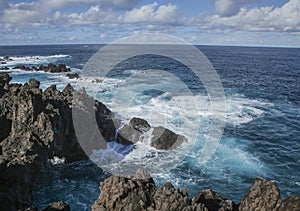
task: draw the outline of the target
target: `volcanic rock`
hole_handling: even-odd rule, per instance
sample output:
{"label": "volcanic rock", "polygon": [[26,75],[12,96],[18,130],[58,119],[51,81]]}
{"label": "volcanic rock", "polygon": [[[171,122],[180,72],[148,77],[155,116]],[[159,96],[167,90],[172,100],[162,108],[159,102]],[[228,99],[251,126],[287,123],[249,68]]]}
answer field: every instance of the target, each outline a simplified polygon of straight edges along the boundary
{"label": "volcanic rock", "polygon": [[240,204],[239,209],[241,211],[262,210],[275,210],[281,203],[280,192],[278,188],[274,182],[265,180],[260,178],[257,178],[250,189],[246,194]]}
{"label": "volcanic rock", "polygon": [[151,127],[146,120],[139,118],[132,118],[129,123],[130,124],[125,124],[122,128],[118,130],[117,138],[116,140],[117,142],[122,144],[125,145],[135,144],[136,142],[144,140],[143,139],[143,133],[144,133],[150,130]]}
{"label": "volcanic rock", "polygon": [[69,68],[67,68],[65,64],[61,64],[57,65],[50,63],[46,66],[44,65],[40,65],[40,67],[36,68],[38,67],[34,67],[36,66],[30,67],[23,65],[19,65],[14,67],[13,69],[18,69],[26,71],[41,71],[53,73],[60,73],[69,72],[72,70]]}
{"label": "volcanic rock", "polygon": [[210,189],[206,189],[208,190],[203,190],[198,193],[194,198],[193,200],[193,204],[201,203],[205,205],[205,206],[208,210],[225,211],[234,210],[238,210],[238,205],[234,205],[236,204],[231,200],[224,200],[220,194],[216,193]]}
{"label": "volcanic rock", "polygon": [[57,201],[59,202],[56,202],[49,204],[49,206],[42,210],[45,211],[70,211],[70,205],[62,201]]}
{"label": "volcanic rock", "polygon": [[69,73],[65,75],[67,76],[65,77],[68,77],[70,79],[78,79],[79,78],[79,74],[77,73]]}
{"label": "volcanic rock", "polygon": [[[0,210],[10,210],[25,209],[31,206],[33,186],[40,173],[41,169],[49,165],[48,160],[55,156],[60,158],[64,157],[67,163],[88,158],[80,143],[77,138],[74,126],[72,109],[76,109],[80,111],[85,112],[87,102],[81,101],[77,97],[77,102],[74,101],[74,95],[79,92],[74,90],[71,85],[67,85],[62,92],[56,89],[54,85],[47,88],[44,92],[39,88],[40,84],[38,80],[32,79],[23,85],[17,84],[8,84],[11,79],[6,73],[0,73],[0,88],[1,92],[0,103],[0,178]],[[111,141],[115,136],[115,123],[114,114],[101,103],[94,100],[89,100],[90,108],[86,114],[95,118],[95,127],[103,133],[104,141]],[[85,99],[93,99],[85,93]],[[85,121],[80,123],[86,125]],[[90,138],[90,133],[86,135]]]}
{"label": "volcanic rock", "polygon": [[151,146],[157,148],[155,149],[164,150],[171,150],[175,149],[183,143],[187,141],[185,137],[181,135],[176,134],[168,129],[160,126],[159,127],[155,127],[152,133],[152,135]]}

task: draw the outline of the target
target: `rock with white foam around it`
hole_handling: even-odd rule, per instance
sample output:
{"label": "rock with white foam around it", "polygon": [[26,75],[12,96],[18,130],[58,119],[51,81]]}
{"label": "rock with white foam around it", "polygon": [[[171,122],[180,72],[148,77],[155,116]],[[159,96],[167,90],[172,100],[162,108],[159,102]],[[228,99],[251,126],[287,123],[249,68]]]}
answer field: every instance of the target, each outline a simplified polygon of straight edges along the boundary
{"label": "rock with white foam around it", "polygon": [[[118,132],[117,138],[116,142],[126,145],[134,144],[139,141],[143,141],[145,137],[145,133],[147,133],[151,128],[150,124],[145,120],[140,118],[132,118],[129,123],[124,125]],[[177,148],[182,144],[188,140],[184,137],[185,136],[179,135],[168,129],[161,126],[157,127],[154,127],[152,132],[151,135],[151,146],[159,150],[172,150]]]}

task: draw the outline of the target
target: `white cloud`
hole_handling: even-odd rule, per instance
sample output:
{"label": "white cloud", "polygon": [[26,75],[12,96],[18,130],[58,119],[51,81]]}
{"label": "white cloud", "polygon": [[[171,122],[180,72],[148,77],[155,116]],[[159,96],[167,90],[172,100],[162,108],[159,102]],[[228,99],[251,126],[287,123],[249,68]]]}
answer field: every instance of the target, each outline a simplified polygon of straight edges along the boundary
{"label": "white cloud", "polygon": [[35,9],[35,5],[36,4],[32,3],[22,2],[24,3],[14,4],[9,4],[9,7],[3,10],[0,14],[0,22],[4,25],[11,25],[12,27],[17,26],[28,26],[39,25],[43,25],[45,20],[43,13],[40,11]]}
{"label": "white cloud", "polygon": [[178,13],[177,6],[173,4],[164,5],[158,6],[158,2],[154,2],[154,3],[141,6],[140,8],[135,8],[130,11],[127,11],[124,16],[124,22],[127,23],[136,24],[140,23],[151,24],[180,24],[180,17]]}
{"label": "white cloud", "polygon": [[121,9],[127,9],[125,10],[131,9],[137,4],[142,1],[140,0],[39,0],[38,2],[43,6],[48,8],[51,9],[55,9],[75,7],[80,7],[84,5],[87,6],[100,5],[103,7],[113,7]]}
{"label": "white cloud", "polygon": [[215,8],[216,13],[222,16],[232,16],[238,13],[242,7],[246,6],[247,4],[254,3],[262,1],[263,0],[214,0]]}
{"label": "white cloud", "polygon": [[240,10],[236,15],[228,17],[224,17],[220,15],[212,15],[200,20],[200,28],[207,29],[224,29],[229,28],[233,30],[260,31],[300,31],[300,0],[290,0],[281,7],[276,7],[270,6],[258,8],[254,8],[250,9],[242,8]]}

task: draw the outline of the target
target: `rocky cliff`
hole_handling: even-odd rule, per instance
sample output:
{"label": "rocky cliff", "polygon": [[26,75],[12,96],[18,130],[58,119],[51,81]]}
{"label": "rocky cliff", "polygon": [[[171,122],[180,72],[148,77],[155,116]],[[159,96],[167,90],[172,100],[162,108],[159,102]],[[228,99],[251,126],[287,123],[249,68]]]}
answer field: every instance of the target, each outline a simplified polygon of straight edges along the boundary
{"label": "rocky cliff", "polygon": [[181,189],[176,188],[169,182],[165,184],[161,187],[157,188],[153,180],[147,173],[140,169],[139,169],[135,177],[131,178],[112,176],[100,183],[101,194],[92,207],[92,211],[100,211],[109,210],[113,211],[124,210],[138,211],[142,210],[155,211],[162,211],[166,210],[171,211],[176,211],[180,210],[185,211],[260,211],[300,211],[300,199],[296,196],[292,196],[284,200],[281,199],[279,190],[274,182],[265,180],[260,178],[256,179],[251,187],[244,197],[240,204],[235,204],[231,199],[225,199],[219,194],[209,189],[200,191],[193,199],[189,198],[187,189]]}
{"label": "rocky cliff", "polygon": [[[42,168],[48,165],[48,160],[56,156],[65,158],[66,162],[71,162],[88,158],[82,149],[77,139],[74,129],[72,117],[72,109],[76,109],[83,112],[83,108],[87,102],[93,103],[93,109],[89,110],[90,116],[95,115],[100,119],[97,123],[98,128],[104,135],[105,141],[111,141],[111,137],[115,137],[114,118],[114,114],[101,103],[92,99],[83,90],[79,91],[75,91],[72,86],[67,85],[63,91],[57,90],[55,86],[51,86],[44,91],[38,88],[40,84],[36,79],[31,79],[23,85],[19,84],[9,84],[11,77],[5,73],[0,73],[0,179],[0,210],[13,210],[30,207],[32,202],[32,193],[33,185],[37,178]],[[87,101],[72,103],[73,95],[76,94]]]}

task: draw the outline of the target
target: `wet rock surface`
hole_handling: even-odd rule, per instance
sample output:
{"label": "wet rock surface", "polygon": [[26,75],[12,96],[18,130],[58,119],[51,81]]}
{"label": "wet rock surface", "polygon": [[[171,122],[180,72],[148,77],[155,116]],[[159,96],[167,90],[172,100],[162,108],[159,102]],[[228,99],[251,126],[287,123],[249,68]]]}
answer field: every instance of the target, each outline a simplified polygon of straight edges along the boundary
{"label": "wet rock surface", "polygon": [[[48,160],[54,157],[64,157],[67,163],[88,158],[87,156],[88,152],[84,152],[76,134],[74,126],[72,110],[76,110],[83,113],[88,117],[99,118],[95,123],[95,127],[103,133],[103,142],[110,141],[115,135],[114,118],[114,114],[101,103],[88,96],[85,92],[75,91],[71,85],[67,85],[63,91],[58,91],[54,85],[49,87],[44,91],[39,88],[40,82],[34,79],[31,79],[23,85],[19,84],[8,84],[11,79],[7,73],[0,73],[0,122],[0,147],[1,151],[0,156],[0,210],[12,210],[23,209],[31,206],[33,186],[37,179],[41,169],[49,165]],[[89,144],[93,137],[88,134],[85,139]],[[84,119],[80,119],[80,125],[86,125]],[[74,102],[74,95],[80,96]],[[87,104],[91,106],[87,110]],[[87,117],[86,121],[91,121]],[[98,146],[95,143],[93,147]]]}
{"label": "wet rock surface", "polygon": [[[119,143],[126,145],[134,144],[139,141],[143,141],[146,134],[151,128],[150,124],[145,120],[140,118],[132,118],[129,123],[124,125],[121,129],[119,129],[116,141]],[[175,149],[188,140],[184,137],[185,136],[179,135],[168,129],[161,126],[157,126],[159,127],[154,127],[150,135],[151,137],[151,146],[159,150],[171,150]]]}

